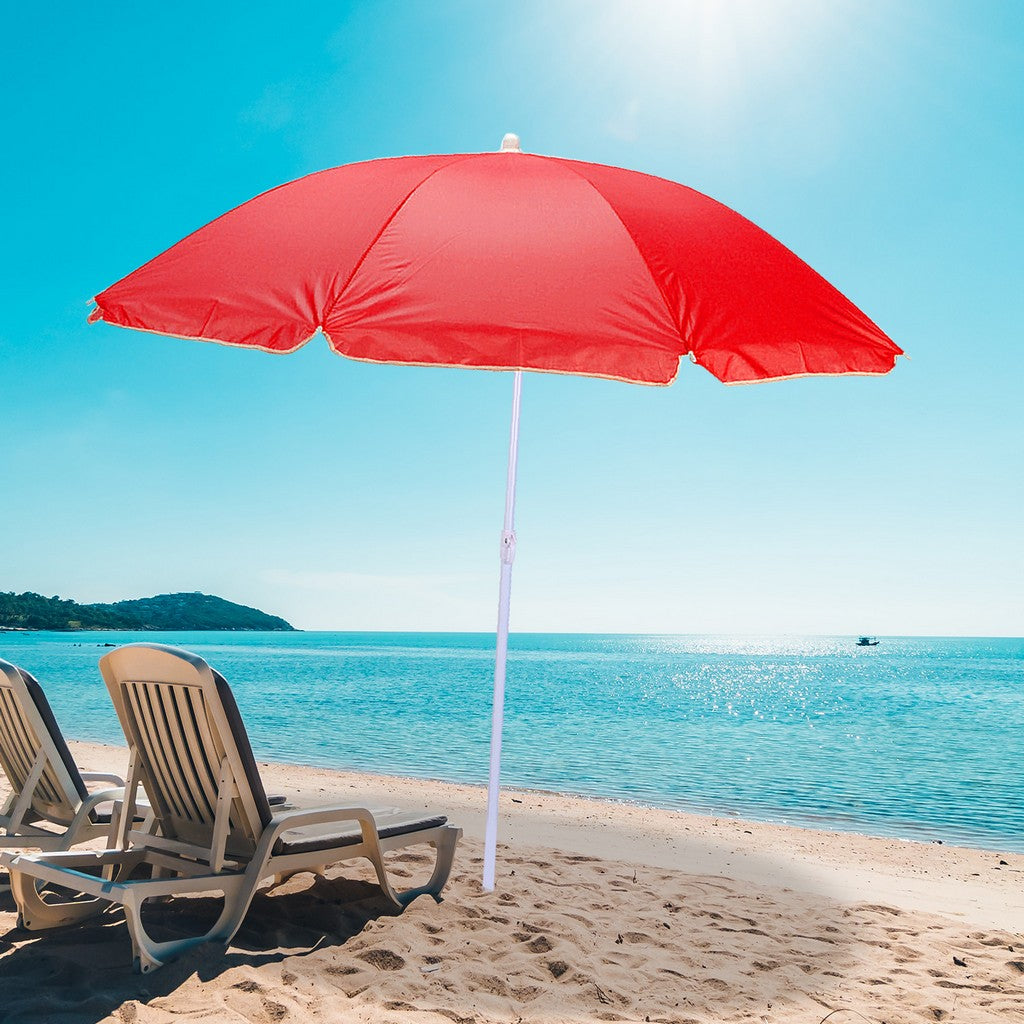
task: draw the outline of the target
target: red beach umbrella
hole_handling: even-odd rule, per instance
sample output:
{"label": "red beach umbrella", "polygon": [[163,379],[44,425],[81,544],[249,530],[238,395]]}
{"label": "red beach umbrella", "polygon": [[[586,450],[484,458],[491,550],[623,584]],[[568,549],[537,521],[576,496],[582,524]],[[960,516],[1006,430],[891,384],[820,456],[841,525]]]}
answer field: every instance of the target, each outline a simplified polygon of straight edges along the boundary
{"label": "red beach umbrella", "polygon": [[681,184],[621,168],[522,153],[516,136],[508,135],[498,153],[405,157],[352,164],[312,174],[264,193],[206,225],[98,295],[90,320],[164,334],[280,353],[295,351],[319,332],[336,353],[364,361],[515,371],[505,519],[501,547],[501,573],[484,885],[493,888],[510,579],[515,546],[514,511],[521,371],[528,370],[585,375],[645,384],[670,384],[684,355],[726,383],[747,383],[810,375],[885,374],[902,350],[845,297],[778,241],[726,206]]}

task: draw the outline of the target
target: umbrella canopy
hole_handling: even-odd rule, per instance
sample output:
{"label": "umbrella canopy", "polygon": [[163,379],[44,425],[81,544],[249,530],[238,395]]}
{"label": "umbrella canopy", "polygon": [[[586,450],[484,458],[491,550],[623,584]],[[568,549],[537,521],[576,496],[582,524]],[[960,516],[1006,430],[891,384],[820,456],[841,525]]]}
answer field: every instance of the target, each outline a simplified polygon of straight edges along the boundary
{"label": "umbrella canopy", "polygon": [[647,384],[669,384],[685,355],[728,384],[819,374],[885,374],[902,350],[853,304],[778,241],[726,206],[678,183],[619,168],[521,153],[516,136],[508,135],[499,153],[392,158],[348,165],[308,176],[260,195],[190,235],[97,296],[91,319],[135,329],[280,353],[292,352],[321,332],[336,353],[365,361],[515,370],[501,561],[484,876],[485,889],[494,886],[501,742],[512,564],[515,551],[514,512],[522,370],[579,374]]}
{"label": "umbrella canopy", "polygon": [[887,373],[902,350],[854,305],[778,241],[735,212],[687,186],[620,168],[521,153],[510,139],[504,152],[397,158],[349,165],[312,174],[258,196],[197,231],[99,295],[91,318],[126,327],[283,353],[294,351],[320,331],[337,354],[376,362],[541,370],[666,385],[675,378],[681,357],[688,355],[725,383],[749,382],[812,374]]}

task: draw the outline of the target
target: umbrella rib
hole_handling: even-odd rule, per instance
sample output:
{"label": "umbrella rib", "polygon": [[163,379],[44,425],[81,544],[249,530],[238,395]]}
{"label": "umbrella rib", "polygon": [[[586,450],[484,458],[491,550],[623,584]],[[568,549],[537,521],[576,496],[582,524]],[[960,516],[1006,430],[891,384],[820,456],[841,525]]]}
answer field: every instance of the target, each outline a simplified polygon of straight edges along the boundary
{"label": "umbrella rib", "polygon": [[[679,334],[680,340],[684,345],[688,344],[676,319],[672,306],[667,295],[631,231],[613,205],[601,190],[588,178],[574,167],[563,163],[566,169],[585,182],[600,198],[625,231],[661,298],[669,317],[670,322],[674,324]],[[679,360],[687,353],[685,351],[678,353]]]}
{"label": "umbrella rib", "polygon": [[337,291],[330,303],[323,311],[321,325],[321,330],[329,312],[335,309],[371,251],[394,220],[418,189],[422,187],[428,180],[441,171],[459,162],[472,158],[475,154],[461,154],[433,169],[413,186],[402,199],[384,221],[380,228],[361,254],[342,286]]}

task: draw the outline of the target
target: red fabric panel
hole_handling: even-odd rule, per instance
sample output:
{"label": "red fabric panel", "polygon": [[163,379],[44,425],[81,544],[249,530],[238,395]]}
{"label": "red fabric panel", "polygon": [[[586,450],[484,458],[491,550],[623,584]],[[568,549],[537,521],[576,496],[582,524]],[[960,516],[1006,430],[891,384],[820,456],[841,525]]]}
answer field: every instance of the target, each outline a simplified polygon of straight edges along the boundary
{"label": "red fabric panel", "polygon": [[589,184],[556,161],[518,154],[485,155],[447,166],[423,184],[388,225],[326,319],[325,328],[336,350],[360,359],[489,367],[518,367],[666,383],[675,376],[682,348],[673,318],[620,220]]}
{"label": "red fabric panel", "polygon": [[243,204],[190,235],[96,297],[97,308],[91,317],[124,326],[184,337],[283,352],[293,351],[310,339],[322,322],[322,312],[338,288],[349,276],[382,227],[416,185],[457,156],[405,157],[350,165],[316,173],[275,188]]}
{"label": "red fabric panel", "polygon": [[685,350],[723,382],[742,382],[805,374],[882,373],[890,371],[901,350],[851,302],[777,240],[729,208],[688,187],[662,179],[607,166],[564,161],[605,196],[621,218],[674,312]]}

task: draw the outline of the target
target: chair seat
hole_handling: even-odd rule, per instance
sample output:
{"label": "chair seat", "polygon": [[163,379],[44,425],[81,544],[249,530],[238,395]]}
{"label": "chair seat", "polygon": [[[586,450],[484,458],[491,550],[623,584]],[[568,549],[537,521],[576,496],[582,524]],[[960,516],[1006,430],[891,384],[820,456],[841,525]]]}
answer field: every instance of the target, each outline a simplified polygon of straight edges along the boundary
{"label": "chair seat", "polygon": [[[341,848],[358,844],[363,838],[358,824],[333,825],[328,823],[289,830],[281,835],[273,849],[274,856],[311,853]],[[378,836],[382,839],[411,833],[441,826],[447,823],[447,816],[390,810],[382,811],[374,810],[373,814],[378,826]]]}

